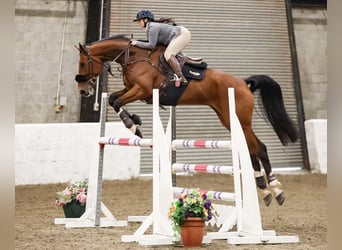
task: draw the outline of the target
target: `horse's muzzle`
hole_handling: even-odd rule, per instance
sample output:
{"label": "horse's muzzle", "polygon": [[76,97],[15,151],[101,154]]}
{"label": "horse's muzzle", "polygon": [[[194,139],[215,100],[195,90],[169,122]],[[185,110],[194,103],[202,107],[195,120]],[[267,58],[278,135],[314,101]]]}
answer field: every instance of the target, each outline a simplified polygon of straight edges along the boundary
{"label": "horse's muzzle", "polygon": [[88,97],[93,96],[95,91],[94,88],[92,88],[89,84],[88,90],[89,91],[87,91],[83,89],[82,89],[79,91],[80,95],[84,97]]}
{"label": "horse's muzzle", "polygon": [[84,90],[80,90],[80,95],[84,97],[89,97],[90,96],[89,93],[88,93],[85,91]]}

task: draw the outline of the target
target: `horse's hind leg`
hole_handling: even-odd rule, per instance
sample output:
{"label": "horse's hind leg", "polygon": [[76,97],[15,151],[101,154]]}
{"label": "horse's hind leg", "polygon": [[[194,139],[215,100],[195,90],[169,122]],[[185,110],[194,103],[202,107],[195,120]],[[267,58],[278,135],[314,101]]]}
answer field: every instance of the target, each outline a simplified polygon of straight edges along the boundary
{"label": "horse's hind leg", "polygon": [[[279,189],[280,183],[272,173],[266,147],[256,136],[253,130],[249,119],[245,120],[240,119],[240,123],[243,129],[254,171],[256,181],[256,185],[260,188],[263,193],[263,197],[266,207],[270,205],[272,198],[271,192],[267,189],[269,185],[275,193],[278,204],[283,204],[285,198],[282,190]],[[222,124],[230,131],[230,123],[227,115],[222,115],[226,113],[220,111],[220,109],[213,106],[213,108],[217,114]],[[265,170],[267,178],[267,184],[262,173],[259,160],[260,160]],[[226,110],[225,106],[222,110]]]}
{"label": "horse's hind leg", "polygon": [[[257,158],[259,158],[262,164],[265,171],[266,175],[267,182],[268,184],[275,194],[275,197],[279,205],[283,204],[285,200],[285,196],[283,190],[279,189],[281,184],[275,176],[273,175],[270,162],[269,159],[266,146],[260,141],[257,139],[258,140],[259,148],[256,159]],[[267,204],[265,200],[266,206]],[[257,161],[257,159],[254,160]],[[260,165],[259,168],[260,170]]]}
{"label": "horse's hind leg", "polygon": [[253,154],[250,154],[252,165],[254,170],[254,174],[256,182],[257,187],[262,191],[263,197],[264,202],[266,206],[269,206],[271,204],[272,198],[272,194],[267,188],[267,184],[263,174],[261,171],[259,159]]}
{"label": "horse's hind leg", "polygon": [[[272,195],[268,188],[269,186],[275,194],[276,199],[278,204],[282,205],[285,199],[283,191],[279,189],[280,183],[274,175],[273,175],[268,155],[266,146],[257,138],[250,126],[245,126],[243,128],[248,146],[253,168],[257,186],[260,188],[263,194],[263,198],[266,206],[270,205],[272,199]],[[267,182],[265,180],[264,176],[261,171],[260,160],[261,162],[266,174],[266,178]]]}

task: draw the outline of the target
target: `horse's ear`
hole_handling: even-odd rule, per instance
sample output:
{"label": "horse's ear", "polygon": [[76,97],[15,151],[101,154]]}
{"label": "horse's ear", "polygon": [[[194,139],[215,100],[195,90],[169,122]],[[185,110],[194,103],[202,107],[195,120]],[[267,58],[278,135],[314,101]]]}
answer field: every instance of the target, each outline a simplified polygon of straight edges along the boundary
{"label": "horse's ear", "polygon": [[80,48],[78,47],[76,46],[78,45],[74,45],[75,48],[80,51]]}
{"label": "horse's ear", "polygon": [[82,53],[86,53],[86,49],[85,51],[84,46],[79,43],[79,48],[78,48],[81,53],[84,52]]}

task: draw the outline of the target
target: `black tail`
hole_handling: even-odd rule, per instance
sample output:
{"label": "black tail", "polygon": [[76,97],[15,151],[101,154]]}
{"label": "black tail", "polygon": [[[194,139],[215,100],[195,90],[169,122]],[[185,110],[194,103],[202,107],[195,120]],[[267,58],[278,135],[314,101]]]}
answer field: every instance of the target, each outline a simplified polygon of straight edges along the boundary
{"label": "black tail", "polygon": [[246,79],[245,80],[253,94],[255,90],[260,89],[260,93],[262,101],[265,111],[266,115],[278,137],[283,145],[287,145],[289,141],[294,142],[298,140],[298,134],[297,130],[292,121],[289,117],[286,111],[283,101],[282,93],[280,85],[274,80],[270,77],[266,75],[253,75]]}

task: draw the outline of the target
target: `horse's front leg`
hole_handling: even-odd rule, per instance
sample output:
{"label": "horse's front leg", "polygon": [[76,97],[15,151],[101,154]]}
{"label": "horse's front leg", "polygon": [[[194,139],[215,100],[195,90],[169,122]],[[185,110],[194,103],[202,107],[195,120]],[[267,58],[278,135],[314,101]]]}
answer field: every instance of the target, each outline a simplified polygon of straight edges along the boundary
{"label": "horse's front leg", "polygon": [[[109,104],[113,107],[115,100],[123,95],[128,92],[127,88],[124,88],[124,89],[117,91],[113,93],[109,96]],[[137,125],[141,126],[142,123],[140,118],[139,116],[135,114],[131,114],[127,111],[123,113],[125,113],[128,114],[124,116],[124,118],[128,116],[133,122],[136,126]]]}
{"label": "horse's front leg", "polygon": [[109,99],[109,103],[114,103],[115,100],[124,94],[127,93],[128,89],[126,88],[124,88],[122,89],[111,94],[110,93]]}
{"label": "horse's front leg", "polygon": [[127,110],[122,107],[121,106],[118,112],[117,112],[120,118],[123,122],[126,128],[127,128],[132,131],[132,133],[142,138],[143,137],[139,127],[140,127],[142,123],[140,118],[138,115],[134,114],[130,114]]}
{"label": "horse's front leg", "polygon": [[110,95],[109,99],[109,103],[114,109],[118,114],[120,118],[123,122],[126,128],[131,129],[132,133],[142,138],[142,134],[140,130],[139,126],[141,126],[142,122],[139,116],[135,114],[131,114],[125,109],[122,107],[126,104],[135,101],[130,98],[126,98],[129,97],[133,95],[134,96],[139,96],[134,94],[135,92],[136,94],[136,88],[129,89],[131,90],[124,89],[120,91],[114,93]]}

